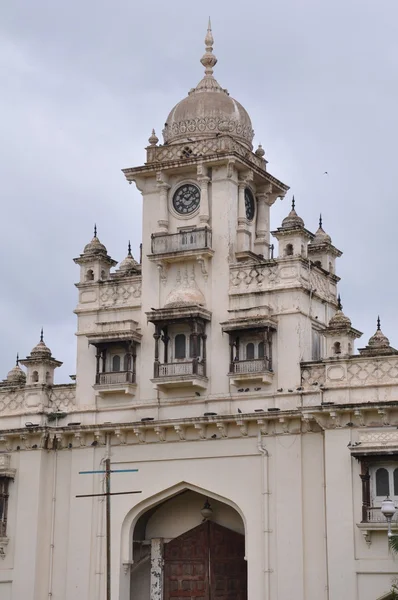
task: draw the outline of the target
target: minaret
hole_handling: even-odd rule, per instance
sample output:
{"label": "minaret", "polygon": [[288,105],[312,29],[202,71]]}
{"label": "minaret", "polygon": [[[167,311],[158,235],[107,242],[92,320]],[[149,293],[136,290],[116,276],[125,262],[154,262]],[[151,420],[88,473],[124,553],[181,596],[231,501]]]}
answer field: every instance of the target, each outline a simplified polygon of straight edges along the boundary
{"label": "minaret", "polygon": [[287,217],[283,218],[282,225],[277,230],[272,232],[272,235],[278,239],[279,247],[278,258],[285,258],[300,256],[306,258],[307,256],[307,249],[309,241],[312,239],[312,234],[305,228],[303,219],[298,215],[295,209],[295,198],[293,195],[291,210]]}
{"label": "minaret", "polygon": [[354,354],[354,345],[355,339],[361,337],[362,333],[352,327],[351,320],[344,314],[340,295],[338,297],[338,308],[336,312],[329,322],[328,327],[324,330],[324,334],[326,337],[326,358],[340,358],[350,356]]}
{"label": "minaret", "polygon": [[85,247],[83,252],[79,257],[74,259],[74,262],[80,266],[80,284],[85,283],[96,282],[107,279],[109,276],[111,267],[115,266],[118,263],[108,255],[106,247],[102,244],[97,236],[97,228],[95,224],[94,229],[94,235],[91,241]]}
{"label": "minaret", "polygon": [[322,221],[322,215],[319,216],[319,226],[311,242],[308,247],[308,255],[313,262],[321,267],[326,271],[332,274],[335,274],[335,259],[341,256],[342,252],[335,247],[332,243],[331,237],[324,231]]}
{"label": "minaret", "polygon": [[63,363],[55,359],[52,355],[51,350],[45,345],[43,334],[43,327],[41,331],[39,343],[33,348],[29,356],[19,362],[27,368],[27,385],[40,386],[47,385],[53,385],[54,381],[54,374],[55,368],[60,367]]}

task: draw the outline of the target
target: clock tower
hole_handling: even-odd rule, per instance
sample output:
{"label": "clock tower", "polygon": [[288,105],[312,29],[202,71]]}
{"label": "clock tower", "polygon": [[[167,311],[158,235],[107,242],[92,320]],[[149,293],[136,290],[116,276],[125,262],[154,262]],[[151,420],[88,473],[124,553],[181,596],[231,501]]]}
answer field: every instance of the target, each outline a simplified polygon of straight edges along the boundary
{"label": "clock tower", "polygon": [[[249,313],[239,309],[239,298],[229,295],[230,275],[228,265],[242,263],[257,263],[270,259],[270,244],[269,209],[277,198],[284,196],[288,188],[269,173],[262,146],[253,152],[253,130],[249,114],[216,80],[212,72],[217,60],[213,52],[213,36],[209,22],[201,64],[205,67],[204,78],[169,112],[163,131],[163,145],[153,130],[147,149],[147,160],[144,166],[123,169],[127,180],[136,184],[143,197],[142,307],[149,325],[142,328],[143,354],[153,347],[152,356],[141,357],[141,394],[143,398],[151,398],[158,394],[176,397],[206,393],[212,395],[229,393],[231,385],[240,385],[237,377],[215,377],[222,356],[227,373],[231,348],[237,345],[220,325],[230,320],[232,310],[238,319]],[[261,332],[261,350],[254,352],[257,360],[270,342],[271,331],[268,324],[263,324],[265,333]]]}

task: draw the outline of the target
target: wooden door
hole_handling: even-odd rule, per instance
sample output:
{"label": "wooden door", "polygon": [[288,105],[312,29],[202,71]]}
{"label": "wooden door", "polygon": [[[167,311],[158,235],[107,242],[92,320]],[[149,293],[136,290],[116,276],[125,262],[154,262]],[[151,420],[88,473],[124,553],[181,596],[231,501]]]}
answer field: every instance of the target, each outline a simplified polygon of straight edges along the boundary
{"label": "wooden door", "polygon": [[245,552],[245,540],[243,535],[216,524],[210,522],[209,535],[210,575],[210,596],[211,600],[247,600],[247,564],[244,558]]}
{"label": "wooden door", "polygon": [[197,600],[209,600],[208,539],[207,523],[205,523],[176,538],[165,545],[164,550],[164,600],[178,599]]}
{"label": "wooden door", "polygon": [[247,567],[244,558],[244,536],[212,522],[206,522],[164,545],[164,600],[247,600]]}

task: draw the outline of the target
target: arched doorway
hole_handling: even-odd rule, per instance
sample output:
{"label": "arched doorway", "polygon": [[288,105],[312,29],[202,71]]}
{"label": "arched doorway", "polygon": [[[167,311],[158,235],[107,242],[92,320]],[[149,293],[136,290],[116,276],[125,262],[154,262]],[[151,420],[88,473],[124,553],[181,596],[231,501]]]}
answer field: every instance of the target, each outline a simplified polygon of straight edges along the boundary
{"label": "arched doorway", "polygon": [[131,571],[130,600],[173,600],[185,598],[192,600],[247,600],[247,565],[245,559],[245,544],[244,525],[240,516],[234,508],[220,501],[209,499],[209,509],[206,496],[188,489],[147,510],[136,522],[133,535],[133,563]]}

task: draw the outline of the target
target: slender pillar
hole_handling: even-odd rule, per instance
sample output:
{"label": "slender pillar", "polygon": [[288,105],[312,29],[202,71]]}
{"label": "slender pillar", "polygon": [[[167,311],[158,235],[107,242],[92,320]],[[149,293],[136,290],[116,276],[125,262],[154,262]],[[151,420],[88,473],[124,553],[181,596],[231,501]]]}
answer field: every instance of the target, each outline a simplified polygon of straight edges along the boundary
{"label": "slender pillar", "polygon": [[369,468],[367,463],[361,461],[361,472],[360,476],[362,483],[362,522],[368,522],[368,510],[370,506],[370,481]]}
{"label": "slender pillar", "polygon": [[160,328],[158,324],[155,327],[154,340],[155,338],[155,347],[154,368],[154,376],[155,378],[159,376],[159,363],[160,365],[159,358],[159,340],[161,336],[160,332]]}
{"label": "slender pillar", "polygon": [[169,228],[168,197],[168,190],[170,189],[170,185],[162,181],[157,182],[157,187],[159,191],[159,215],[158,224],[159,232],[167,233]]}
{"label": "slender pillar", "polygon": [[238,226],[241,225],[245,225],[246,223],[245,197],[245,194],[246,182],[242,181],[239,181],[238,188]]}
{"label": "slender pillar", "polygon": [[163,538],[153,538],[151,541],[151,566],[150,589],[150,600],[163,600]]}
{"label": "slender pillar", "polygon": [[206,344],[207,336],[204,332],[202,335],[202,338],[203,348],[202,355],[203,371],[203,375],[206,376],[206,359],[207,353],[206,355],[207,350],[206,349]]}
{"label": "slender pillar", "polygon": [[168,333],[167,328],[164,328],[163,333],[162,339],[164,346],[164,363],[167,364],[168,362],[168,354],[170,338],[168,335]]}
{"label": "slender pillar", "polygon": [[201,190],[200,207],[200,213],[199,218],[201,224],[206,225],[209,223],[210,217],[209,210],[208,189],[208,185],[211,177],[205,176],[198,177],[198,182],[200,185]]}
{"label": "slender pillar", "polygon": [[193,369],[193,373],[196,374],[198,373],[198,324],[196,320],[194,320],[192,324],[192,331],[191,335],[192,345],[192,357]]}
{"label": "slender pillar", "polygon": [[269,259],[269,247],[270,243],[269,224],[269,205],[267,201],[268,197],[267,193],[262,192],[257,194],[257,209],[256,232],[256,236],[254,244],[255,251],[257,254],[261,254],[267,259]]}

